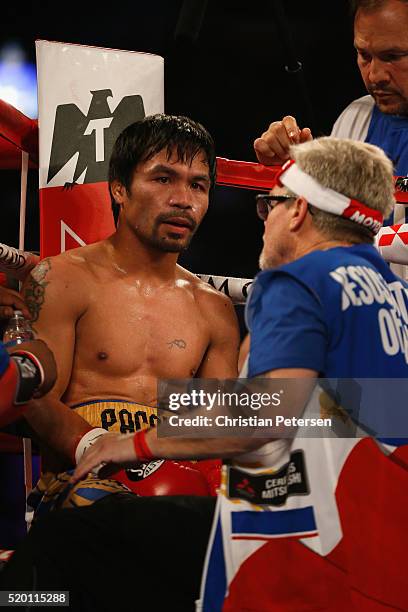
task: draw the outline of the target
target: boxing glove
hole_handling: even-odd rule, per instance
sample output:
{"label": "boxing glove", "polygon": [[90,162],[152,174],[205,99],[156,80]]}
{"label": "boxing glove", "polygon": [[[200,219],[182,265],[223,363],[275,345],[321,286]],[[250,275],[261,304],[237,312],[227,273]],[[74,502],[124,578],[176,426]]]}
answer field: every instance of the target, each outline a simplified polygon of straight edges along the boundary
{"label": "boxing glove", "polygon": [[197,470],[201,472],[205,478],[207,482],[211,496],[217,496],[218,490],[221,484],[221,479],[222,459],[208,459],[206,460],[199,460],[195,465]]}
{"label": "boxing glove", "polygon": [[161,459],[143,463],[134,468],[123,470],[114,474],[110,478],[120,481],[136,494],[143,496],[184,495],[209,496],[211,492],[206,479],[200,470],[196,469],[196,464],[187,462],[180,463],[180,462]]}

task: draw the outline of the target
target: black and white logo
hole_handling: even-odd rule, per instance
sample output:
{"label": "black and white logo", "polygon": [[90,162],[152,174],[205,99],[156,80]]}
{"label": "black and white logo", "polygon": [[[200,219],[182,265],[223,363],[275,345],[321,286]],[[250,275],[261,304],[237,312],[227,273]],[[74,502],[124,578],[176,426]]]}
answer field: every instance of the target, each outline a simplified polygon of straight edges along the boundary
{"label": "black and white logo", "polygon": [[137,468],[129,468],[125,470],[127,476],[131,481],[136,482],[143,480],[148,477],[159,469],[164,462],[164,460],[155,460],[148,463],[144,463],[140,464]]}
{"label": "black and white logo", "polygon": [[397,191],[406,192],[408,192],[408,176],[401,176],[396,178],[395,185]]}
{"label": "black and white logo", "polygon": [[108,98],[112,97],[112,89],[91,91],[92,97],[88,111],[85,116],[75,103],[64,104],[57,106],[54,127],[50,160],[47,178],[48,184],[66,164],[77,154],[76,164],[70,182],[75,184],[79,178],[81,183],[92,183],[106,181],[108,177],[108,163],[113,146],[118,136],[128,125],[145,117],[143,98],[139,95],[131,95],[123,97],[112,113],[108,103]]}
{"label": "black and white logo", "polygon": [[241,499],[257,505],[264,505],[279,506],[285,503],[289,496],[298,495],[306,495],[310,492],[308,484],[304,455],[302,450],[296,450],[291,453],[290,461],[280,469],[274,473],[252,474],[231,466],[228,471],[228,496],[232,499]]}

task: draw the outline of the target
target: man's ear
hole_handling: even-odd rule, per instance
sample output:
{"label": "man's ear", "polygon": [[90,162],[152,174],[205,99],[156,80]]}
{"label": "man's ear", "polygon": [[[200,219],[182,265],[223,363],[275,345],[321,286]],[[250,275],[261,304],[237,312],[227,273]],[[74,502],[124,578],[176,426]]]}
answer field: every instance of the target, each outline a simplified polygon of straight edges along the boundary
{"label": "man's ear", "polygon": [[125,197],[127,193],[126,187],[117,180],[114,180],[110,185],[111,194],[115,201],[118,205],[123,204]]}
{"label": "man's ear", "polygon": [[306,218],[308,210],[308,203],[306,199],[301,196],[298,196],[295,201],[290,207],[291,216],[290,223],[290,230],[295,231],[299,230],[303,224]]}

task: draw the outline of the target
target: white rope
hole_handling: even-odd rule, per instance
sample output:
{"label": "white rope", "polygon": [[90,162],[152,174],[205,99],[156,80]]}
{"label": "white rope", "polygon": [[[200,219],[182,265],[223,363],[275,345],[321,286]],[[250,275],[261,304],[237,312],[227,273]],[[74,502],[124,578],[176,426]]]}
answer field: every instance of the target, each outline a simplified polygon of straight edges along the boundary
{"label": "white rope", "polygon": [[0,271],[10,275],[18,280],[24,280],[28,273],[39,261],[39,257],[35,254],[0,243]]}
{"label": "white rope", "polygon": [[254,279],[230,277],[196,274],[196,276],[216,289],[229,297],[234,304],[245,304],[248,294],[248,292]]}

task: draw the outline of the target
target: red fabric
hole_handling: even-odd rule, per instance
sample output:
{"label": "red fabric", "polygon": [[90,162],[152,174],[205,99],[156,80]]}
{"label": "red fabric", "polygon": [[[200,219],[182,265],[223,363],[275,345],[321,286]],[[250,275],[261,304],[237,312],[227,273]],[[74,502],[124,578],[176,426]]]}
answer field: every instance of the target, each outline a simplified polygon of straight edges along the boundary
{"label": "red fabric", "polygon": [[227,612],[253,611],[260,612],[301,612],[323,610],[329,612],[383,612],[390,610],[408,610],[408,590],[406,586],[406,562],[408,546],[407,514],[408,500],[408,451],[406,447],[397,450],[392,457],[385,456],[371,439],[365,439],[358,444],[347,459],[339,478],[336,494],[343,532],[343,538],[335,549],[326,557],[321,557],[295,539],[275,539],[270,541],[243,563],[232,583],[223,610]]}
{"label": "red fabric", "polygon": [[384,219],[382,214],[380,212],[369,207],[355,199],[350,199],[350,204],[344,211],[342,216],[346,218],[350,218],[356,213],[364,219],[361,221],[355,220],[356,222],[366,226],[371,229],[371,225],[374,229],[376,224],[367,225],[366,221],[370,218],[380,224],[382,224]]}
{"label": "red fabric", "polygon": [[[38,161],[38,122],[26,116],[11,105],[0,99],[0,159],[4,164],[0,167],[19,167],[21,164],[21,150],[27,151],[32,159],[36,162]],[[20,163],[16,166],[10,165],[17,156],[20,158]]]}
{"label": "red fabric", "polygon": [[0,377],[0,427],[3,427],[21,417],[25,409],[26,405],[21,405],[17,406],[13,403],[19,379],[18,367],[11,359],[7,368]]}
{"label": "red fabric", "polygon": [[[22,151],[16,146],[12,143],[5,139],[0,135],[0,169],[12,169],[19,170],[21,169],[22,155]],[[38,163],[30,157],[29,159],[28,168],[33,169],[38,168]]]}
{"label": "red fabric", "polygon": [[294,163],[295,165],[295,160],[293,159],[288,159],[282,166],[278,171],[275,177],[275,184],[280,187],[284,187],[280,179],[281,179],[282,174],[284,174]]}
{"label": "red fabric", "polygon": [[250,162],[231,160],[225,158],[217,157],[217,184],[240,187],[244,187],[250,189],[254,189],[269,190],[275,185],[276,177],[281,168],[281,165],[269,166],[264,166],[255,162]]}
{"label": "red fabric", "polygon": [[194,464],[197,470],[201,472],[207,481],[211,496],[216,496],[221,483],[221,477],[222,459],[209,459],[207,460],[201,460]]}
{"label": "red fabric", "polygon": [[387,230],[393,230],[389,233],[382,233],[379,239],[378,245],[381,247],[387,246],[391,246],[397,236],[398,236],[401,241],[406,245],[408,245],[408,231],[404,231],[400,232],[400,228],[402,227],[406,230],[408,224],[395,224],[397,225],[387,226]]}
{"label": "red fabric", "polygon": [[[58,254],[63,250],[81,247],[81,241],[87,245],[107,237],[115,230],[107,182],[99,182],[73,186],[68,188],[60,187],[45,188],[40,190],[40,218],[41,240],[40,244],[41,258]],[[65,241],[65,249],[63,247],[62,241]]]}
{"label": "red fabric", "polygon": [[133,441],[136,457],[141,461],[151,461],[154,457],[150,450],[146,441],[146,430],[142,430],[133,435]]}

